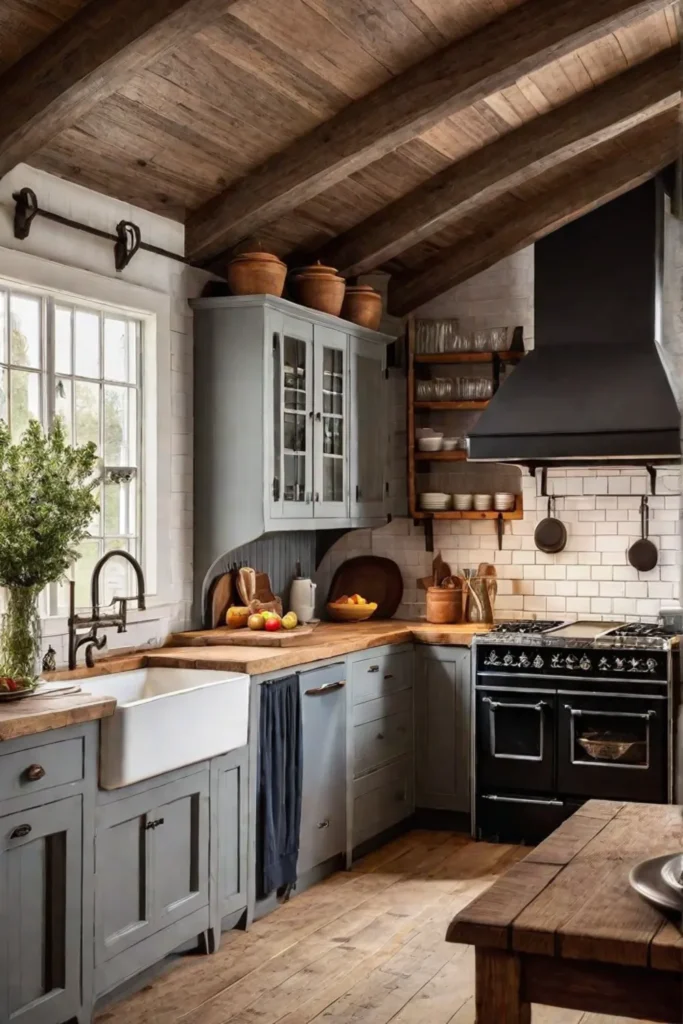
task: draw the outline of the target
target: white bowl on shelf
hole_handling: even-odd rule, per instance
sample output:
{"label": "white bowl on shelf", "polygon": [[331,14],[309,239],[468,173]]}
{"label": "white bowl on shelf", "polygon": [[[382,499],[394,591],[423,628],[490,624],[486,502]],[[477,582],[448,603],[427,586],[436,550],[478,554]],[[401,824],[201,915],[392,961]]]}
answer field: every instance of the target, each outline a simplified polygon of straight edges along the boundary
{"label": "white bowl on shelf", "polygon": [[493,504],[493,496],[490,494],[473,494],[473,505],[475,511],[491,511]]}
{"label": "white bowl on shelf", "polygon": [[417,444],[418,450],[426,452],[436,452],[441,450],[443,445],[443,435],[439,434],[428,436],[417,438]]}
{"label": "white bowl on shelf", "polygon": [[464,493],[453,493],[453,505],[456,511],[471,511],[473,507],[473,495]]}
{"label": "white bowl on shelf", "polygon": [[457,437],[443,437],[443,451],[453,451],[465,448],[464,439]]}
{"label": "white bowl on shelf", "polygon": [[512,511],[515,506],[516,497],[513,493],[505,492],[499,492],[494,494],[493,503],[495,511]]}

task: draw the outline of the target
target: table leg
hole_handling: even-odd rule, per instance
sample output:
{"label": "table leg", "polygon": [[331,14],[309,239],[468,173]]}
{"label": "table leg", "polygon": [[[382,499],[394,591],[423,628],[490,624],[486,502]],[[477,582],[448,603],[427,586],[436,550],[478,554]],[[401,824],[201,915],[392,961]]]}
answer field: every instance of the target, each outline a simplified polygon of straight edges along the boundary
{"label": "table leg", "polygon": [[521,984],[521,963],[518,956],[504,951],[477,948],[475,952],[476,968],[476,1024],[531,1024],[531,1013],[530,1004],[522,999]]}

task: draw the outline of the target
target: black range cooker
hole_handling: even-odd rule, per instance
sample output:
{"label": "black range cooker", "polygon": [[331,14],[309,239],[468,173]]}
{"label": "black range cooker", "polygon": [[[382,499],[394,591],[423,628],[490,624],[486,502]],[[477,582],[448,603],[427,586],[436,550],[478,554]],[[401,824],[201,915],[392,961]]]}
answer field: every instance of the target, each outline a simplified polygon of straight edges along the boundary
{"label": "black range cooker", "polygon": [[589,798],[669,803],[673,797],[673,724],[677,710],[679,667],[679,636],[671,630],[656,625],[590,622],[563,623],[534,620],[500,624],[494,631],[476,639],[473,654],[475,705],[474,830],[479,839],[538,843]]}

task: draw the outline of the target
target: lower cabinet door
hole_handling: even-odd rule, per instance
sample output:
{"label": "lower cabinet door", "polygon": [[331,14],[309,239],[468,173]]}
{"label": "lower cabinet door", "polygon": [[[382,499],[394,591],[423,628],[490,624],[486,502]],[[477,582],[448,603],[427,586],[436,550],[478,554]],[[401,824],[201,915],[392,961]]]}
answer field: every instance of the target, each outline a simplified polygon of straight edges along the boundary
{"label": "lower cabinet door", "polygon": [[209,768],[159,786],[148,787],[99,807],[96,834],[95,949],[96,965],[101,964],[177,920],[208,904],[209,831],[208,826]]}
{"label": "lower cabinet door", "polygon": [[80,1007],[81,961],[82,807],[79,795],[0,819],[0,934],[4,942],[0,946],[0,1021],[20,1020],[25,1024],[52,1024],[66,1020],[78,1013]]}
{"label": "lower cabinet door", "polygon": [[471,739],[470,686],[470,651],[466,648],[447,648],[442,651],[420,652],[417,662],[419,675],[415,690],[417,749],[417,806],[423,808],[470,812],[470,747]]}
{"label": "lower cabinet door", "polygon": [[243,748],[216,759],[214,763],[215,779],[215,792],[218,805],[217,813],[218,829],[218,905],[221,918],[247,907],[247,872],[246,868],[248,829],[248,788],[247,784],[248,748]]}
{"label": "lower cabinet door", "polygon": [[156,793],[159,802],[151,813],[153,829],[152,846],[152,874],[154,886],[154,923],[157,928],[162,928],[197,910],[208,905],[209,817],[209,769],[161,787]]}

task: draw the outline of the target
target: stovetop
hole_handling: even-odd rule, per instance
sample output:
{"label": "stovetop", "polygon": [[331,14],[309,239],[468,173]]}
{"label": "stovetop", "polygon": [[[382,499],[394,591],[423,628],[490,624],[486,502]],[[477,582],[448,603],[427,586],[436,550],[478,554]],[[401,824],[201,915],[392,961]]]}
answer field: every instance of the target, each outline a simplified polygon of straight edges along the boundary
{"label": "stovetop", "polygon": [[667,651],[679,645],[680,634],[671,627],[647,623],[633,623],[581,620],[574,622],[564,622],[553,620],[519,620],[499,623],[491,632],[481,637],[482,642],[498,644],[530,645],[556,648],[599,649],[605,647],[624,650],[639,649]]}
{"label": "stovetop", "polygon": [[497,624],[492,631],[492,634],[511,635],[534,635],[541,634],[560,627],[564,624],[562,620],[512,620],[514,621],[502,622]]}

